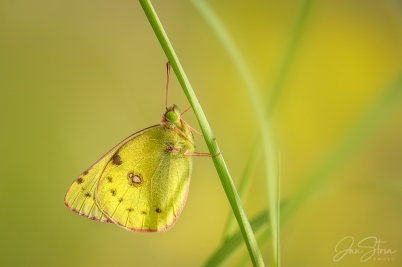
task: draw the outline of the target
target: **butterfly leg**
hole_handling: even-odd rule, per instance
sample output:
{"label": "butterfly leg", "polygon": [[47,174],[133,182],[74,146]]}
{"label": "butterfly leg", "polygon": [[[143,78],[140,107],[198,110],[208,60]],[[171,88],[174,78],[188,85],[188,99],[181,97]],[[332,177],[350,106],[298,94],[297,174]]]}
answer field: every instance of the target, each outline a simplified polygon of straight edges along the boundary
{"label": "butterfly leg", "polygon": [[191,153],[187,153],[187,149],[183,154],[185,156],[196,156],[200,157],[203,156],[210,157],[214,157],[218,156],[222,154],[222,152],[220,152],[216,154],[213,155],[208,153],[203,153],[197,152]]}
{"label": "butterfly leg", "polygon": [[189,140],[185,134],[180,130],[176,127],[173,129],[178,133],[185,139],[187,140],[194,145],[194,143],[190,140]]}
{"label": "butterfly leg", "polygon": [[192,127],[183,120],[180,121],[187,126],[190,130],[190,131],[194,131],[196,133],[201,136],[203,136],[203,134],[199,132]]}
{"label": "butterfly leg", "polygon": [[189,125],[187,123],[187,125],[191,131],[193,131],[199,135],[199,136],[203,136],[204,135],[193,128]]}

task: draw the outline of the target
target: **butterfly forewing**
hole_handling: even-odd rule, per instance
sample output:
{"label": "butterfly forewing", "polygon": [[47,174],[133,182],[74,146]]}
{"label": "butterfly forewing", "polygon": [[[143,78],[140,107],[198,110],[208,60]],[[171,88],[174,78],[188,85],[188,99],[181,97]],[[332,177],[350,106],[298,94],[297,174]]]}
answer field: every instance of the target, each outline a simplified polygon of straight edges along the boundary
{"label": "butterfly forewing", "polygon": [[160,125],[156,125],[145,129],[130,136],[121,142],[108,152],[91,167],[76,178],[66,193],[64,201],[66,206],[73,211],[85,217],[95,220],[105,222],[111,222],[109,219],[97,205],[95,199],[95,194],[99,179],[106,165],[112,158],[120,147],[137,136],[144,133],[153,128]]}
{"label": "butterfly forewing", "polygon": [[191,158],[183,155],[185,150],[193,151],[193,147],[185,147],[182,136],[172,129],[167,129],[162,125],[148,131],[146,135],[139,135],[126,143],[119,148],[105,165],[98,181],[96,196],[96,200],[101,210],[114,222],[132,231],[155,232],[166,230],[172,225],[180,214],[186,200],[191,172],[192,162]]}

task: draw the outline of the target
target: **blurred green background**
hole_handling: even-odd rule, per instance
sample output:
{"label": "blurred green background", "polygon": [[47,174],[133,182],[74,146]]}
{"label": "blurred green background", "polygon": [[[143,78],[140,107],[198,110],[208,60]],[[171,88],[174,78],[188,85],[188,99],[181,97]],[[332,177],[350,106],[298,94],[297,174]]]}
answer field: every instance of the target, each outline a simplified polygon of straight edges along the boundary
{"label": "blurred green background", "polygon": [[[134,1],[51,1],[1,0],[0,5],[0,161],[0,201],[1,205],[0,266],[198,266],[205,262],[220,245],[230,207],[210,158],[196,158],[188,201],[180,218],[170,231],[158,234],[133,233],[113,225],[91,221],[68,210],[63,203],[64,194],[73,180],[113,146],[130,134],[158,122],[164,110],[165,56],[138,2]],[[314,1],[290,67],[284,90],[273,120],[276,148],[282,155],[281,197],[288,200],[305,183],[308,175],[320,164],[365,111],[377,101],[402,71],[402,4],[396,0],[367,0],[338,1]],[[352,157],[333,173],[321,189],[303,204],[281,231],[283,266],[402,266],[402,104],[399,104]],[[210,123],[234,180],[238,184],[259,128],[243,83],[229,56],[210,28],[190,2],[154,0],[153,4],[188,76]],[[234,38],[266,101],[282,60],[298,11],[300,1],[235,1],[221,0],[210,3]],[[337,263],[333,261],[335,246],[344,236],[353,236],[356,243],[363,238],[373,235],[386,242],[384,247],[397,251],[384,262],[372,259],[361,263],[359,255],[349,255]],[[249,198],[243,201],[248,215],[252,217],[267,208],[267,199],[263,168],[261,162],[257,167]],[[168,100],[185,110],[189,105],[173,74]],[[199,129],[193,113],[189,112],[183,117],[194,128]],[[264,244],[261,249],[267,265],[270,261],[270,246]],[[196,137],[197,151],[208,151],[202,138]],[[229,265],[235,267],[238,256]]]}

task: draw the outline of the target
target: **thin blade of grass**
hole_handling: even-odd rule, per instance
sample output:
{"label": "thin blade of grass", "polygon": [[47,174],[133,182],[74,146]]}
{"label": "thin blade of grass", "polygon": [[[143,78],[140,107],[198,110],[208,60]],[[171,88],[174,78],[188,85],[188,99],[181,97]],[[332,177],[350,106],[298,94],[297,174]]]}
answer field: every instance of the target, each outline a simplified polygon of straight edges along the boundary
{"label": "thin blade of grass", "polygon": [[277,267],[280,267],[281,265],[280,250],[280,193],[281,175],[281,155],[279,152],[278,157],[278,179],[277,186],[278,184],[277,191],[277,221],[277,241],[276,239],[277,245]]}
{"label": "thin blade of grass", "polygon": [[[271,119],[278,104],[280,98],[284,91],[285,85],[290,72],[292,63],[295,61],[297,50],[301,43],[303,32],[309,18],[313,4],[313,0],[302,0],[299,6],[297,16],[293,25],[293,29],[289,35],[289,39],[283,55],[283,57],[279,66],[279,71],[272,88],[272,92],[267,102],[266,109],[267,119]],[[272,251],[273,255],[272,260],[272,266],[280,266],[279,257],[279,235],[280,225],[278,222],[280,221],[278,205],[279,207],[279,192],[275,191],[279,185],[279,178],[277,182],[278,176],[274,175],[280,170],[276,170],[272,172],[272,176],[268,176],[267,183],[268,188],[267,191],[268,192],[270,217],[272,240]],[[274,158],[274,151],[272,151],[269,156]],[[274,160],[270,161],[274,164]],[[269,167],[273,168],[274,165]]]}
{"label": "thin blade of grass", "polygon": [[[140,3],[169,61],[185,94],[193,109],[203,134],[205,141],[210,152],[213,156],[221,152],[204,113],[198,100],[186,75],[162,25],[150,1],[148,0],[139,0]],[[237,220],[252,261],[254,266],[264,266],[263,260],[257,243],[251,227],[237,192],[230,175],[222,154],[212,158],[223,187],[233,211]]]}

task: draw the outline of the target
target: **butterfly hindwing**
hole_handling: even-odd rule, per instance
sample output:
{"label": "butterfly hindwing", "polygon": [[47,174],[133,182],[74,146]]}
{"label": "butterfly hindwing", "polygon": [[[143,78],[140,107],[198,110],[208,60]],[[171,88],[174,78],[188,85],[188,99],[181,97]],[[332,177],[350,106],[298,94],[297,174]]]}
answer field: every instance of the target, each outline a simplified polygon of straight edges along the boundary
{"label": "butterfly hindwing", "polygon": [[71,185],[65,197],[65,202],[66,206],[75,212],[85,217],[95,220],[104,222],[108,221],[108,217],[100,210],[96,204],[95,198],[95,194],[97,182],[102,171],[103,166],[109,161],[108,157],[104,157],[88,170],[81,174]]}
{"label": "butterfly hindwing", "polygon": [[191,158],[183,155],[184,151],[193,149],[187,142],[183,142],[183,138],[173,129],[167,129],[161,125],[150,130],[145,134],[137,136],[119,147],[105,165],[98,180],[96,195],[96,200],[99,207],[113,222],[129,230],[144,232],[156,232],[168,229],[180,214],[186,200],[191,172],[192,162]]}

